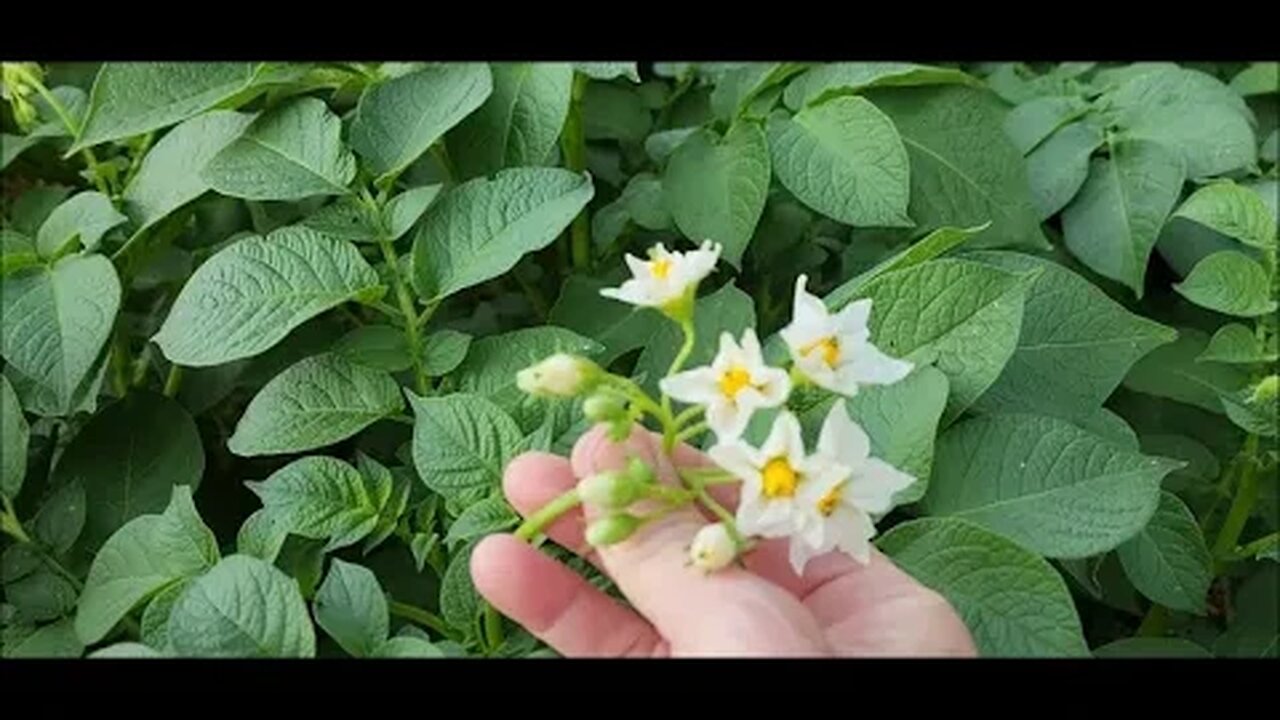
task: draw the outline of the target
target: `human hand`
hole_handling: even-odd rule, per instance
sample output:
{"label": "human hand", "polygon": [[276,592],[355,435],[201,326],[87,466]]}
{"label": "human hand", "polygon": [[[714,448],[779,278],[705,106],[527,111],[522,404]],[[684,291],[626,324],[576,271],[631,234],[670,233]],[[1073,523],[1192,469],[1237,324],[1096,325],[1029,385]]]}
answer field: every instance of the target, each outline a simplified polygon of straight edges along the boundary
{"label": "human hand", "polygon": [[[633,606],[629,608],[594,587],[575,572],[510,534],[487,536],[474,550],[470,566],[476,588],[493,606],[565,656],[642,657],[693,656],[977,656],[967,628],[945,598],[917,582],[873,548],[870,563],[865,566],[838,552],[813,559],[798,577],[790,565],[785,539],[764,540],[742,558],[744,567],[730,566],[709,575],[689,565],[689,547],[696,532],[713,519],[688,505],[650,523],[621,543],[592,550],[584,540],[584,527],[593,517],[590,506],[566,513],[546,529],[547,536],[564,547],[587,552],[587,559],[611,578]],[[577,484],[579,479],[605,470],[620,470],[633,455],[654,467],[661,483],[679,484],[671,459],[682,467],[712,465],[704,455],[685,445],[677,448],[670,459],[661,451],[660,438],[638,427],[624,444],[609,441],[603,428],[595,428],[578,441],[570,459],[546,453],[526,453],[509,464],[504,481],[505,495],[525,517]],[[736,490],[719,485],[712,494],[729,509],[736,507]]]}

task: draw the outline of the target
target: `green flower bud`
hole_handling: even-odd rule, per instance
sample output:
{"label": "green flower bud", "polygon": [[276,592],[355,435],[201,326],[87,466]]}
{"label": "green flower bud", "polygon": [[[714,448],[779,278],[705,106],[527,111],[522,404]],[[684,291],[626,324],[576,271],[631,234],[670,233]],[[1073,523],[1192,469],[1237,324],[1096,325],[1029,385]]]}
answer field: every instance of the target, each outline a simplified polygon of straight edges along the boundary
{"label": "green flower bud", "polygon": [[564,353],[557,353],[532,366],[524,369],[517,373],[517,385],[522,391],[536,396],[571,397],[592,391],[598,384],[604,372],[596,364],[585,358]]}
{"label": "green flower bud", "polygon": [[624,398],[615,393],[605,391],[594,394],[585,400],[583,406],[584,415],[590,420],[598,423],[615,422],[626,417],[627,413],[627,404]]}
{"label": "green flower bud", "polygon": [[1255,385],[1249,398],[1248,402],[1253,405],[1257,405],[1274,403],[1280,390],[1280,378],[1275,373],[1264,378]]}
{"label": "green flower bud", "polygon": [[652,484],[655,480],[655,476],[652,467],[638,457],[633,457],[629,460],[626,471],[629,478],[634,482],[638,484]]}
{"label": "green flower bud", "polygon": [[583,502],[602,508],[617,509],[626,507],[641,497],[644,490],[643,484],[636,482],[629,474],[613,472],[603,472],[585,478],[578,483],[578,493]]}
{"label": "green flower bud", "polygon": [[601,547],[614,544],[627,539],[639,528],[643,521],[638,517],[625,513],[618,513],[595,521],[586,529],[585,538],[592,547]]}
{"label": "green flower bud", "polygon": [[610,440],[616,443],[620,443],[626,440],[630,436],[634,420],[629,416],[609,423],[608,428],[608,436]]}

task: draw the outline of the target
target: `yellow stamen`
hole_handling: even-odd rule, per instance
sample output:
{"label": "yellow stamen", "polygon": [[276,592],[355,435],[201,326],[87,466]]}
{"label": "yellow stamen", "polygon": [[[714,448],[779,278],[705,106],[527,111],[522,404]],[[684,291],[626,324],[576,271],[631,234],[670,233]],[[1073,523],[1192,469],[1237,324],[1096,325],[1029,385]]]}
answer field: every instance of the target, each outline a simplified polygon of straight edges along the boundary
{"label": "yellow stamen", "polygon": [[834,368],[840,359],[841,349],[838,341],[835,336],[830,336],[814,342],[802,349],[802,355],[808,355],[815,351],[821,351],[824,362],[830,367]]}
{"label": "yellow stamen", "polygon": [[763,491],[765,496],[771,498],[794,496],[799,479],[797,474],[785,457],[779,457],[769,461],[763,468]]}
{"label": "yellow stamen", "polygon": [[839,485],[829,491],[820,498],[817,504],[818,512],[825,517],[829,517],[835,510],[839,504],[841,499],[842,485]]}
{"label": "yellow stamen", "polygon": [[672,270],[673,264],[670,259],[665,257],[652,261],[650,268],[651,275],[659,280],[666,279]]}
{"label": "yellow stamen", "polygon": [[740,366],[735,366],[723,373],[719,381],[719,388],[723,395],[730,399],[734,399],[739,392],[751,384],[751,375],[746,369]]}

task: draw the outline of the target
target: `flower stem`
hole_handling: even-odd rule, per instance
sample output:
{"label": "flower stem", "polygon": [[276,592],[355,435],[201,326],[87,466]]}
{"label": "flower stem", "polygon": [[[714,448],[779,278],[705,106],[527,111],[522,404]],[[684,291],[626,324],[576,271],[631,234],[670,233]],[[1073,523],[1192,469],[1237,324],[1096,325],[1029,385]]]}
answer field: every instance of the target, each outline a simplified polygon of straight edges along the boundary
{"label": "flower stem", "polygon": [[697,417],[706,410],[703,406],[696,405],[688,408],[675,416],[674,421],[677,428],[682,428],[689,422]]}
{"label": "flower stem", "polygon": [[675,437],[675,444],[681,443],[706,431],[708,428],[707,422],[700,422],[678,432]]}
{"label": "flower stem", "polygon": [[[66,110],[58,100],[45,86],[42,81],[24,68],[19,68],[19,71],[49,105],[58,116],[64,127],[74,140],[79,136],[79,127],[70,117]],[[82,150],[82,154],[91,172],[95,186],[102,194],[112,197],[111,191],[99,170],[99,164],[91,148],[86,147]]]}
{"label": "flower stem", "polygon": [[176,397],[180,389],[183,377],[183,371],[182,366],[175,364],[171,365],[167,375],[163,391],[164,395],[171,398]]}
{"label": "flower stem", "polygon": [[456,634],[452,631],[444,620],[437,615],[425,609],[401,602],[388,598],[388,609],[392,615],[411,621],[436,632],[449,639],[456,639]]}
{"label": "flower stem", "polygon": [[580,504],[581,500],[575,487],[565,492],[548,503],[527,518],[515,532],[515,537],[525,541],[531,540],[562,515]]}
{"label": "flower stem", "polygon": [[501,617],[495,608],[490,604],[486,603],[483,618],[486,643],[490,652],[494,651],[503,643],[504,637],[502,626]]}
{"label": "flower stem", "polygon": [[1234,553],[1241,534],[1251,514],[1258,497],[1257,472],[1257,461],[1255,457],[1260,439],[1256,434],[1248,434],[1240,458],[1240,477],[1231,506],[1215,541],[1212,550],[1219,572],[1222,568],[1222,563]]}
{"label": "flower stem", "polygon": [[[575,72],[571,94],[571,100],[561,140],[562,151],[567,169],[580,173],[584,171],[586,166],[585,141],[585,131],[582,106],[588,80],[585,75]],[[589,266],[591,258],[589,224],[586,207],[573,220],[570,229],[570,251],[573,268],[584,269]]]}
{"label": "flower stem", "polygon": [[391,271],[394,289],[404,322],[404,331],[411,355],[414,369],[416,388],[419,395],[426,395],[429,389],[429,380],[423,364],[421,339],[412,297],[401,274],[397,255],[391,242],[386,237],[381,237],[378,242],[384,258]]}

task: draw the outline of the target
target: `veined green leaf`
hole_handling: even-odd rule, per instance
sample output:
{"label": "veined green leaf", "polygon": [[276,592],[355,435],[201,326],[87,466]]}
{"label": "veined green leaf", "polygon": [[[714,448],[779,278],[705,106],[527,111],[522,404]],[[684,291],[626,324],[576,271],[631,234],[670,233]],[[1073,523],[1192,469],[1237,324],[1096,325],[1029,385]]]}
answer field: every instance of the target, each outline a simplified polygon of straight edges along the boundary
{"label": "veined green leaf", "polygon": [[523,62],[490,64],[493,91],[480,107],[449,132],[447,138],[450,158],[456,165],[463,179],[492,174],[506,167],[542,165],[557,142],[568,112],[573,81],[573,65],[566,63]]}
{"label": "veined green leaf", "polygon": [[41,226],[37,236],[37,249],[43,257],[52,258],[63,254],[71,243],[76,240],[87,250],[94,250],[105,233],[129,219],[115,210],[109,197],[95,191],[85,191],[70,198],[55,208]]}
{"label": "veined green leaf", "polygon": [[1130,389],[1197,406],[1210,412],[1221,414],[1225,413],[1221,396],[1242,390],[1248,377],[1240,368],[1218,363],[1200,363],[1195,361],[1208,345],[1209,335],[1194,328],[1179,327],[1179,336],[1173,343],[1159,347],[1138,361],[1126,376],[1122,384]]}
{"label": "veined green leaf", "polygon": [[423,358],[424,371],[433,376],[441,376],[452,372],[463,362],[469,351],[473,338],[465,333],[448,329],[443,329],[427,335],[424,341]]}
{"label": "veined green leaf", "polygon": [[1270,347],[1263,347],[1259,342],[1254,331],[1238,323],[1230,323],[1218,328],[1203,351],[1196,358],[1196,362],[1217,362],[1233,364],[1250,364],[1275,362],[1280,355],[1276,349],[1274,335]]}
{"label": "veined green leaf", "polygon": [[237,455],[246,456],[303,452],[333,444],[354,435],[378,420],[403,409],[404,402],[395,379],[385,372],[352,362],[337,354],[324,354],[305,359],[291,366],[264,386],[248,405],[228,443],[228,448]]}
{"label": "veined green leaf", "polygon": [[327,540],[326,551],[341,548],[359,541],[375,528],[381,506],[390,493],[389,479],[377,476],[367,477],[346,462],[326,456],[309,456],[295,460],[277,471],[263,481],[245,483],[262,501],[267,513],[291,533],[307,539]]}
{"label": "veined green leaf", "polygon": [[1259,193],[1226,179],[1202,187],[1194,193],[1179,207],[1174,216],[1188,219],[1248,245],[1263,249],[1275,249],[1277,228],[1275,214],[1269,209]]}
{"label": "veined green leaf", "polygon": [[305,228],[294,226],[279,229],[266,237],[251,237],[237,241],[202,264],[184,286],[159,332],[152,338],[172,363],[199,367],[217,365],[257,355],[274,346],[305,321],[344,302],[375,300],[386,292],[377,275],[353,246]]}
{"label": "veined green leaf", "polygon": [[457,542],[470,542],[486,535],[512,527],[518,522],[519,518],[503,497],[491,497],[468,507],[452,524],[443,542],[451,545]]}
{"label": "veined green leaf", "polygon": [[416,417],[413,442],[413,460],[419,476],[428,488],[447,496],[475,489],[499,487],[506,462],[519,448],[523,435],[513,420],[497,406],[480,396],[462,393],[439,397],[420,398],[410,393],[409,398]]}
{"label": "veined green leaf", "polygon": [[1280,92],[1280,63],[1274,62],[1254,62],[1234,76],[1230,82],[1230,88],[1243,96],[1274,94]]}
{"label": "veined green leaf", "polygon": [[641,82],[635,62],[576,62],[572,64],[574,69],[596,80],[611,80],[618,77],[625,77],[636,83]]}
{"label": "veined green leaf", "polygon": [[389,617],[387,601],[373,572],[367,568],[335,558],[324,581],[320,586],[314,601],[316,622],[352,657],[372,657],[386,639],[389,632]]}
{"label": "veined green leaf", "polygon": [[784,95],[785,104],[793,110],[800,110],[802,106],[816,104],[838,95],[852,94],[873,87],[900,87],[922,85],[962,84],[980,87],[981,81],[959,70],[900,62],[847,62],[843,63],[826,63],[814,66],[789,84]]}
{"label": "veined green leaf", "polygon": [[1214,574],[1213,561],[1196,518],[1181,500],[1169,492],[1162,492],[1157,510],[1150,520],[1137,535],[1118,547],[1118,555],[1127,575],[1138,590],[1154,601],[1172,609],[1199,614],[1204,614],[1206,597]]}
{"label": "veined green leaf", "polygon": [[0,375],[0,493],[11,499],[17,496],[23,485],[27,464],[27,452],[30,433],[30,429],[18,399],[7,377]]}
{"label": "veined green leaf", "polygon": [[1151,518],[1158,504],[1162,477],[1182,465],[1181,461],[1149,457],[1118,447],[1060,419],[1023,414],[981,416],[955,425],[939,437],[933,477],[923,503],[928,514],[960,517],[995,531],[1044,556],[1059,558],[1082,558],[1110,550],[1136,535]]}
{"label": "veined green leaf", "polygon": [[1239,317],[1254,317],[1273,313],[1278,305],[1271,297],[1271,283],[1265,269],[1245,254],[1236,251],[1228,250],[1215,253],[1202,259],[1182,282],[1174,285],[1176,291],[1197,305],[1222,313]]}
{"label": "veined green leaf", "polygon": [[389,325],[363,325],[354,329],[338,340],[332,347],[332,352],[351,362],[364,367],[387,372],[400,372],[412,367],[413,361],[403,330]]}
{"label": "veined green leaf", "polygon": [[1018,151],[1024,154],[1028,154],[1060,128],[1082,115],[1088,110],[1088,106],[1081,97],[1072,95],[1039,97],[1021,104],[1010,111],[1003,124],[1004,130],[1013,142]]}
{"label": "veined green leaf", "polygon": [[1068,205],[1083,186],[1089,174],[1090,156],[1104,141],[1103,133],[1096,125],[1085,122],[1074,122],[1058,130],[1027,156],[1027,172],[1034,204],[1041,220],[1048,219]]}

